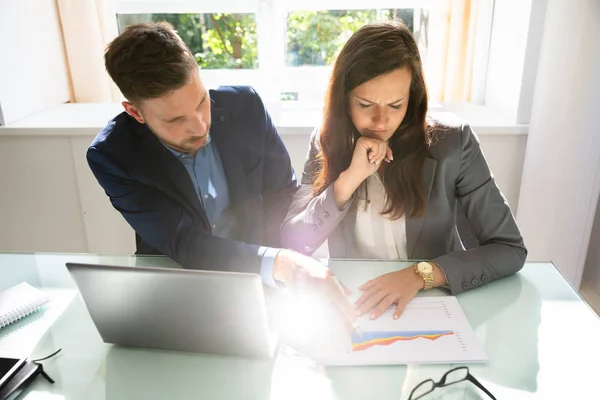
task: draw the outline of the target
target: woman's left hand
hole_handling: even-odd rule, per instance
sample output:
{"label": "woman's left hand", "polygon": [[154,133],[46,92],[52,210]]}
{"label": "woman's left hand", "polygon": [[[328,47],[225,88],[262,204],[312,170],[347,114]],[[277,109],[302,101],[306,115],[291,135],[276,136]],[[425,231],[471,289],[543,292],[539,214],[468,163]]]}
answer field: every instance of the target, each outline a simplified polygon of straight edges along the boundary
{"label": "woman's left hand", "polygon": [[393,304],[397,304],[394,314],[395,319],[399,318],[408,303],[415,297],[419,290],[423,288],[425,282],[414,270],[412,266],[398,271],[385,274],[373,279],[358,287],[363,293],[354,304],[355,309],[359,315],[363,315],[371,310],[370,319],[376,319]]}

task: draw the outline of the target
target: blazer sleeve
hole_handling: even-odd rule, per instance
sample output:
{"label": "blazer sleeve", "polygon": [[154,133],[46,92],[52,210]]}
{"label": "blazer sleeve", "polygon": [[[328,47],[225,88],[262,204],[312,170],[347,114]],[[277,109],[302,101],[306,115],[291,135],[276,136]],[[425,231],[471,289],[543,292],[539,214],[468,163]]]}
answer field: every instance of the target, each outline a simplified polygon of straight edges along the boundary
{"label": "blazer sleeve", "polygon": [[340,210],[335,203],[333,195],[333,183],[318,196],[313,196],[312,189],[314,178],[320,167],[320,163],[317,157],[319,152],[318,143],[318,132],[316,128],[311,135],[308,152],[303,170],[300,189],[298,191],[282,226],[282,236],[283,246],[305,254],[310,255],[316,251],[332,233],[343,219],[349,209],[350,201]]}
{"label": "blazer sleeve", "polygon": [[121,169],[116,161],[107,153],[96,147],[89,147],[87,154],[88,164],[100,184],[104,189],[114,207],[146,242],[186,268],[205,270],[216,270],[259,273],[260,267],[259,246],[252,245],[212,236],[201,219],[193,217],[163,193],[132,179]]}
{"label": "blazer sleeve", "polygon": [[264,244],[273,247],[281,247],[281,227],[298,187],[295,173],[291,164],[290,156],[259,95],[254,91],[257,109],[256,114],[262,119],[265,136],[264,156],[263,160],[264,164],[262,180],[263,211],[263,222]]}
{"label": "blazer sleeve", "polygon": [[450,291],[455,294],[518,272],[524,264],[527,254],[524,242],[510,208],[495,182],[479,144],[478,140],[468,124],[462,126],[461,139],[461,155],[455,188],[457,199],[479,241],[479,246],[466,250],[458,250],[434,259],[446,276]]}

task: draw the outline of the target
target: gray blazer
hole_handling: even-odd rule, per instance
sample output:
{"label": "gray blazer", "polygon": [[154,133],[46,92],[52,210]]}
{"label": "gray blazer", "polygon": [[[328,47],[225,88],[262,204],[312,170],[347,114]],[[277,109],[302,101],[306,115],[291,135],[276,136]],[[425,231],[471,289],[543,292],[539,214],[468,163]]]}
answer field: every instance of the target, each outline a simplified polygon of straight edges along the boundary
{"label": "gray blazer", "polygon": [[[409,258],[415,260],[432,260],[438,264],[446,276],[450,291],[455,294],[515,273],[524,265],[527,253],[523,240],[509,206],[494,180],[476,136],[469,125],[460,121],[445,122],[435,121],[434,140],[424,164],[423,180],[426,196],[426,211],[423,217],[406,219],[407,253]],[[302,176],[301,186],[282,226],[282,240],[285,247],[310,255],[327,239],[331,258],[360,258],[354,251],[354,231],[356,219],[356,195],[350,206],[338,210],[333,198],[333,184],[317,197],[311,195],[312,178],[320,163],[316,159],[318,152],[318,130],[311,135],[309,151]],[[465,245],[469,238],[469,230],[476,242],[466,250]]]}

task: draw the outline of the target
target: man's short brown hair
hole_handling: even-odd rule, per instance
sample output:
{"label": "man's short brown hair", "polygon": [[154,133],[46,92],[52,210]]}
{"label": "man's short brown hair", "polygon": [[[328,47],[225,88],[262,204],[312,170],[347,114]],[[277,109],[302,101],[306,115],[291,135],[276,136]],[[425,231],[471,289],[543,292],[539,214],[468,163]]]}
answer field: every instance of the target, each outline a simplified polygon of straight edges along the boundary
{"label": "man's short brown hair", "polygon": [[185,85],[192,70],[198,67],[195,59],[188,48],[169,23],[162,22],[149,24],[139,24],[128,27],[108,45],[105,54],[105,67],[111,77],[126,98],[133,103],[143,100],[157,98],[168,92],[175,90]]}

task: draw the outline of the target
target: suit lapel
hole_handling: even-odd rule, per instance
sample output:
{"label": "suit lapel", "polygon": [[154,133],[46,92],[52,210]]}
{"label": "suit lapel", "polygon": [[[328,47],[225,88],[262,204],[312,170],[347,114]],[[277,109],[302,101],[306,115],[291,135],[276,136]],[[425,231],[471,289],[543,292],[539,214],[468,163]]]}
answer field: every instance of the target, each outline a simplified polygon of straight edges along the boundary
{"label": "suit lapel", "polygon": [[180,161],[167,149],[164,146],[146,125],[138,124],[137,131],[140,137],[140,146],[137,159],[137,168],[142,175],[150,175],[151,180],[160,185],[167,185],[167,190],[173,190],[193,208],[196,209],[208,227],[210,224],[187,171]]}
{"label": "suit lapel", "polygon": [[245,189],[245,172],[242,160],[242,155],[236,141],[233,125],[225,110],[226,109],[213,107],[211,111],[212,115],[211,120],[211,138],[215,141],[223,166],[227,181],[232,206],[243,202]]}
{"label": "suit lapel", "polygon": [[427,214],[427,209],[435,175],[437,161],[432,158],[427,157],[424,162],[423,169],[423,175],[422,180],[425,197],[425,202],[426,210],[424,216],[417,218],[407,218],[406,223],[407,249],[407,254],[409,258],[412,258],[418,243],[420,236]]}

